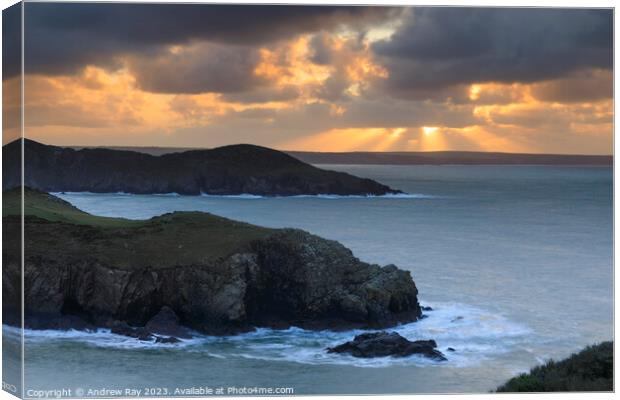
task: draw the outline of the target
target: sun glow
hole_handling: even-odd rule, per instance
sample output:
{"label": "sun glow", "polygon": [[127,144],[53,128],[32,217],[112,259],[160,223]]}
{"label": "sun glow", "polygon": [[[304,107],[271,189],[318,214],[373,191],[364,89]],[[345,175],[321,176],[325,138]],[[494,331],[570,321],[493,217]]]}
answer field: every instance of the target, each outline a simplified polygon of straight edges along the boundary
{"label": "sun glow", "polygon": [[430,136],[438,132],[439,128],[437,127],[430,127],[424,126],[426,127],[422,127],[422,132],[423,132],[425,136]]}
{"label": "sun glow", "polygon": [[470,86],[469,93],[469,99],[471,100],[475,100],[479,99],[482,89],[481,85],[475,84],[474,84]]}
{"label": "sun glow", "polygon": [[402,128],[396,128],[392,130],[391,136],[395,138],[397,138],[401,137],[401,135],[407,131],[407,130],[408,129],[400,127]]}
{"label": "sun glow", "polygon": [[312,151],[386,151],[395,150],[395,146],[403,137],[407,130],[406,128],[347,128],[343,129],[333,129],[305,137],[285,142],[277,146],[279,149],[290,149]]}

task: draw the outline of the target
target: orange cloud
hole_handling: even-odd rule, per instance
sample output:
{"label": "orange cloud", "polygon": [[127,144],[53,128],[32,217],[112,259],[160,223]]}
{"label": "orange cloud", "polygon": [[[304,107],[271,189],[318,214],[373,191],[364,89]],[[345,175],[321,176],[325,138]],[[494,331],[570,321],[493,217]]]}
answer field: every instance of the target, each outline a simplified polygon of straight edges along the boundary
{"label": "orange cloud", "polygon": [[[159,145],[174,143],[184,146],[210,146],[229,139],[231,144],[249,137],[254,143],[292,150],[336,151],[406,151],[473,150],[519,152],[611,153],[613,103],[607,92],[612,77],[609,72],[593,70],[563,79],[534,83],[472,83],[447,90],[436,98],[416,99],[397,99],[389,97],[372,85],[386,79],[389,73],[373,56],[368,43],[342,34],[300,35],[290,40],[256,50],[258,64],[250,71],[261,83],[256,92],[236,94],[214,92],[193,94],[153,93],[138,84],[132,62],[126,60],[123,68],[112,71],[90,65],[74,76],[27,75],[25,87],[25,123],[27,137],[45,142],[68,145],[87,144]],[[19,105],[10,94],[19,89],[19,79],[4,81],[5,103],[5,135],[16,137],[19,133]],[[191,48],[172,46],[168,55],[183,57],[213,49],[195,44]],[[377,111],[364,102],[372,97],[381,100],[384,107]],[[184,142],[178,142],[178,137],[190,131]]]}

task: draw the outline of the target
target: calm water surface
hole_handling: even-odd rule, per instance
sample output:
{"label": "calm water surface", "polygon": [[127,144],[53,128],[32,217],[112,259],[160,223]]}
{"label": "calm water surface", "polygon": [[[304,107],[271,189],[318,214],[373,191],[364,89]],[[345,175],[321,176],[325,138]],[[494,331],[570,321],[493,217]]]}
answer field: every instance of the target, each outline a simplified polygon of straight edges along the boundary
{"label": "calm water surface", "polygon": [[[101,194],[62,194],[63,199],[92,214],[142,219],[177,210],[200,210],[269,227],[297,227],[346,244],[361,260],[382,264],[392,263],[411,271],[420,293],[421,303],[435,308],[424,321],[395,328],[408,339],[435,338],[440,349],[455,348],[447,363],[437,363],[416,358],[362,360],[324,353],[323,348],[352,338],[355,332],[310,332],[297,329],[282,331],[261,330],[241,336],[220,338],[200,337],[176,346],[150,346],[103,331],[92,333],[27,332],[26,388],[51,389],[60,387],[115,388],[222,386],[294,387],[296,394],[376,393],[487,392],[510,377],[547,359],[564,357],[586,345],[613,338],[612,169],[596,167],[477,166],[321,166],[377,180],[412,195],[398,198],[362,198],[312,197],[279,198]],[[12,329],[4,327],[5,336],[16,335]]]}

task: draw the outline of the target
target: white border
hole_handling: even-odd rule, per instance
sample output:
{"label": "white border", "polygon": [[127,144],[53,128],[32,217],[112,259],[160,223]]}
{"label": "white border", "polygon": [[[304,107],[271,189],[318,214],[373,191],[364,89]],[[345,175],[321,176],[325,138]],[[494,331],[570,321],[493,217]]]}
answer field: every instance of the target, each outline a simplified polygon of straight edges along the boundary
{"label": "white border", "polygon": [[[363,1],[341,0],[336,1],[322,0],[309,1],[287,0],[272,0],[268,1],[246,0],[228,0],[224,3],[233,4],[303,4],[326,5],[334,4],[351,5],[359,5],[364,4],[386,6],[390,5],[413,6],[448,6],[509,7],[540,7],[611,8],[615,7],[614,1],[604,0],[577,1],[531,0],[514,1],[508,0],[500,2],[489,0],[463,1],[440,1],[432,0],[416,1],[388,0]],[[557,399],[603,399],[612,398],[614,394],[606,394],[553,393],[549,394],[498,394],[450,395],[392,395],[372,396],[382,400],[398,398],[433,399],[441,400],[450,399],[456,396],[464,396],[468,398],[476,398],[483,397],[497,399],[525,399],[534,398]],[[134,3],[223,3],[214,1],[206,1],[142,0],[133,0]],[[615,183],[617,160],[614,160],[614,211],[619,204],[620,189]],[[614,273],[614,334],[617,328],[618,320],[618,309],[615,302],[615,288],[618,283],[618,275]],[[353,396],[294,396],[298,397],[311,397],[317,399],[349,399]],[[617,65],[617,54],[618,33],[614,28],[614,66]],[[22,79],[21,90],[22,114],[21,119],[22,133],[24,132],[23,97],[23,88],[24,84]],[[0,390],[0,400],[16,398],[5,392]],[[3,9],[17,2],[10,0],[0,0]],[[227,399],[265,399],[266,397],[227,397]],[[614,101],[614,136],[618,117]],[[614,235],[620,217],[614,212]],[[620,144],[614,140],[614,154],[619,154]],[[615,66],[614,69],[614,100],[618,84],[615,78]],[[618,376],[614,369],[614,387],[618,386]],[[614,259],[618,244],[614,241]],[[23,75],[23,41],[22,43],[22,77]],[[99,2],[94,0],[84,0],[81,2]],[[615,349],[614,359],[617,360],[617,350]],[[28,3],[40,0],[27,0]],[[614,22],[616,13],[614,8]],[[280,397],[267,397],[276,399]],[[0,151],[0,162],[2,156]],[[117,1],[107,1],[112,3]],[[0,124],[2,119],[0,114]]]}

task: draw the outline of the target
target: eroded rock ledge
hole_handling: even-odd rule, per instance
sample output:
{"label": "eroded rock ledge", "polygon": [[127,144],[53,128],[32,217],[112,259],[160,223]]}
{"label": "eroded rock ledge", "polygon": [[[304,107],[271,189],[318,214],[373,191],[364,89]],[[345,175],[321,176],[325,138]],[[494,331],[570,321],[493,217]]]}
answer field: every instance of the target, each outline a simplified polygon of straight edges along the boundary
{"label": "eroded rock ledge", "polygon": [[[421,315],[416,286],[410,274],[392,265],[382,267],[362,262],[341,244],[296,229],[264,230],[235,245],[228,255],[214,257],[199,252],[208,245],[195,240],[214,240],[213,234],[235,234],[240,227],[252,226],[201,213],[175,213],[150,220],[139,226],[104,227],[49,220],[35,216],[26,216],[25,302],[26,326],[31,328],[84,329],[91,327],[143,327],[163,310],[171,310],[183,326],[208,334],[228,334],[246,331],[259,326],[282,328],[297,326],[309,329],[383,328],[417,320]],[[19,313],[19,258],[13,250],[20,244],[13,241],[4,250],[3,304],[6,322],[17,321]],[[18,237],[19,217],[5,216],[3,226],[5,237]],[[204,218],[217,218],[217,231],[200,231],[205,224],[215,224],[214,220]],[[153,252],[144,246],[158,246],[161,257],[146,257]],[[233,230],[223,231],[227,223]],[[182,260],[178,265],[169,260]]]}

